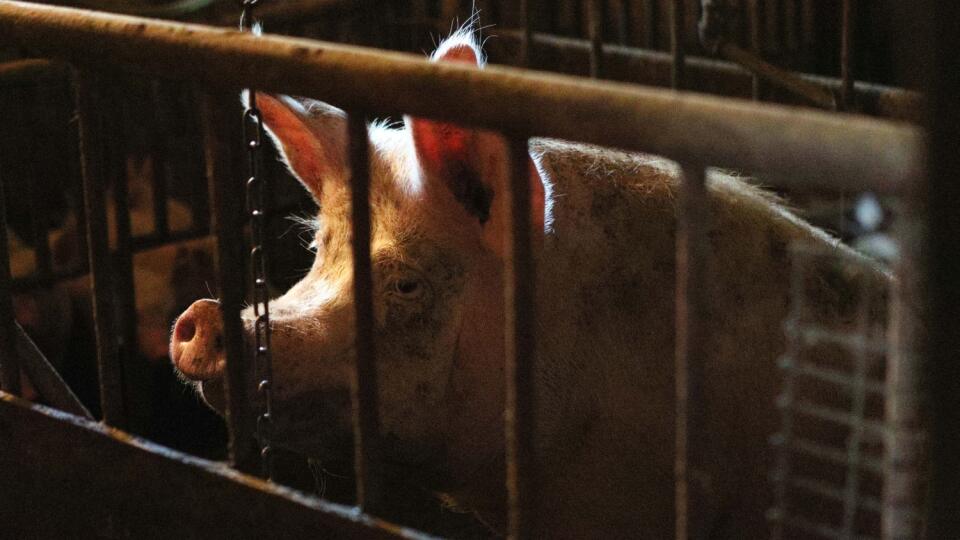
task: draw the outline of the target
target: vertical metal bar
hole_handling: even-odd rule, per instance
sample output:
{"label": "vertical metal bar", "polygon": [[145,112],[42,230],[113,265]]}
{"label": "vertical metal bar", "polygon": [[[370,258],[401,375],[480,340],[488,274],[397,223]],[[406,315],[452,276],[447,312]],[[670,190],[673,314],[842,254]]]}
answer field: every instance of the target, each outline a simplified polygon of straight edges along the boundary
{"label": "vertical metal bar", "polygon": [[613,22],[615,39],[616,43],[620,45],[626,45],[628,37],[627,0],[609,0],[608,6],[610,14],[610,18]]}
{"label": "vertical metal bar", "polygon": [[349,115],[350,158],[351,174],[352,242],[354,277],[354,305],[356,316],[356,361],[352,390],[355,451],[355,468],[358,506],[367,512],[375,511],[381,506],[382,494],[378,467],[380,460],[378,385],[376,369],[376,349],[374,329],[373,290],[371,255],[371,227],[369,193],[370,182],[369,141],[366,120],[363,114],[354,112]]}
{"label": "vertical metal bar", "polygon": [[872,325],[870,319],[870,310],[873,299],[865,286],[861,286],[861,303],[858,316],[857,340],[853,348],[854,362],[854,370],[850,392],[852,397],[850,434],[847,439],[846,472],[844,495],[843,533],[845,538],[855,538],[860,481],[861,445],[865,429],[866,385],[868,362],[868,343],[873,343]]}
{"label": "vertical metal bar", "polygon": [[75,77],[77,106],[81,136],[80,140],[82,161],[84,199],[88,253],[93,292],[93,308],[98,357],[101,408],[104,422],[112,426],[125,428],[127,421],[123,403],[123,377],[118,348],[112,273],[108,240],[105,197],[105,151],[103,110],[97,76],[89,72],[77,71]]}
{"label": "vertical metal bar", "polygon": [[519,56],[522,60],[524,67],[530,68],[534,68],[534,57],[533,50],[534,46],[533,35],[533,13],[532,15],[533,0],[520,0],[520,14],[522,18],[523,32],[523,36],[521,42],[521,52]]}
{"label": "vertical metal bar", "polygon": [[705,319],[707,306],[706,288],[708,244],[709,208],[704,169],[699,166],[684,166],[677,220],[676,253],[676,453],[675,459],[676,535],[678,539],[697,538],[703,532],[692,530],[692,518],[704,509],[696,507],[696,479],[701,473],[703,465],[705,399],[703,388],[704,368],[707,355]]}
{"label": "vertical metal bar", "polygon": [[537,473],[533,445],[536,426],[535,412],[536,306],[536,270],[531,250],[530,221],[529,150],[527,138],[514,137],[510,141],[511,163],[511,185],[505,192],[508,215],[504,228],[507,232],[506,259],[504,268],[506,381],[505,414],[508,508],[508,537],[516,539],[537,538],[537,517],[534,512]]}
{"label": "vertical metal bar", "polygon": [[927,279],[925,297],[929,299],[929,341],[925,350],[927,373],[925,378],[930,398],[930,438],[929,503],[926,509],[927,538],[960,538],[960,429],[960,364],[956,355],[960,349],[960,276],[957,271],[960,260],[960,215],[957,211],[960,195],[957,174],[960,169],[960,105],[960,83],[956,76],[956,55],[960,47],[960,34],[955,26],[960,19],[960,4],[953,0],[929,0],[921,3],[915,10],[932,18],[928,35],[932,37],[930,60],[925,72],[929,94],[928,123],[929,127],[927,211],[926,267],[921,269]]}
{"label": "vertical metal bar", "polygon": [[855,19],[855,0],[843,0],[841,54],[841,77],[842,81],[841,92],[841,103],[843,110],[851,110],[855,96],[854,89],[853,58]]}
{"label": "vertical metal bar", "polygon": [[232,150],[242,142],[238,92],[220,92],[201,92],[200,97],[207,174],[213,218],[213,228],[216,238],[216,257],[218,294],[223,326],[223,339],[226,361],[225,395],[226,401],[226,422],[229,434],[229,460],[234,467],[251,469],[256,466],[251,462],[256,452],[253,442],[252,414],[247,383],[249,372],[245,351],[243,323],[240,316],[244,295],[244,249],[243,230],[244,226],[243,203],[244,188]]}
{"label": "vertical metal bar", "polygon": [[12,299],[9,248],[6,221],[6,204],[5,189],[1,169],[0,172],[0,389],[11,394],[20,394],[20,366],[15,344],[16,329]]}
{"label": "vertical metal bar", "polygon": [[[119,342],[118,354],[123,367],[124,387],[131,390],[126,391],[124,397],[128,429],[137,433],[144,433],[149,427],[152,393],[144,391],[149,385],[149,367],[138,358],[138,333],[133,260],[133,248],[131,236],[131,220],[128,197],[127,158],[125,120],[130,111],[126,100],[119,92],[111,90],[109,94],[110,110],[104,112],[110,123],[110,150],[107,159],[113,184],[114,220],[116,231],[116,244],[112,259],[115,282],[115,299],[119,318],[117,326]],[[116,88],[119,81],[112,81],[111,88]]]}
{"label": "vertical metal bar", "polygon": [[801,246],[794,246],[791,251],[790,312],[785,324],[787,342],[785,353],[778,362],[783,372],[783,385],[776,403],[781,415],[780,430],[773,438],[773,444],[779,448],[772,477],[773,487],[774,506],[769,515],[771,523],[771,540],[781,540],[785,535],[789,510],[789,483],[792,470],[792,451],[790,447],[794,437],[794,409],[797,373],[803,346],[801,337],[804,326],[803,316],[806,293],[804,286],[805,276],[804,262],[807,255]]}
{"label": "vertical metal bar", "polygon": [[672,59],[671,82],[672,88],[676,90],[684,89],[685,85],[685,54],[683,30],[684,12],[684,0],[671,0],[670,40]]}
{"label": "vertical metal bar", "polygon": [[169,230],[167,208],[167,183],[169,170],[168,153],[167,149],[171,135],[166,119],[161,83],[158,79],[149,82],[151,110],[151,121],[154,131],[153,141],[151,147],[151,154],[153,166],[153,176],[151,184],[153,201],[152,208],[154,220],[154,233],[161,237],[167,237]]}
{"label": "vertical metal bar", "polygon": [[[762,29],[761,25],[762,19],[762,8],[761,4],[762,0],[749,0],[750,41],[752,49],[759,59],[763,57],[763,50]],[[758,74],[754,73],[752,79],[752,98],[756,101],[762,100],[763,94],[763,82],[761,78]]]}
{"label": "vertical metal bar", "polygon": [[588,0],[589,37],[591,45],[590,54],[590,77],[595,78],[602,78],[603,68],[603,7],[602,0]]}

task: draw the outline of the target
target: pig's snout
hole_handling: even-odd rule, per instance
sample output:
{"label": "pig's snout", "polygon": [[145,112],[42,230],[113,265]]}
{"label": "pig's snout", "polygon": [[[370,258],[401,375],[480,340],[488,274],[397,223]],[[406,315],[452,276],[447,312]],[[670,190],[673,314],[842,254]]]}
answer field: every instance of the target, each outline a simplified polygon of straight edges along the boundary
{"label": "pig's snout", "polygon": [[223,327],[218,302],[207,299],[195,302],[179,317],[174,326],[170,346],[170,357],[175,367],[186,377],[192,380],[204,381],[219,378],[223,373],[225,366],[225,356],[223,342]]}

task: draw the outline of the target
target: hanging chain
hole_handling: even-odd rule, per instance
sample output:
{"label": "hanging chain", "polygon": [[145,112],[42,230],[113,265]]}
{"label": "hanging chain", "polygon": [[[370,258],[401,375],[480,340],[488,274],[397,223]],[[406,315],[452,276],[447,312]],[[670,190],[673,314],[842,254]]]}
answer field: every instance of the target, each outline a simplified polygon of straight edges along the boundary
{"label": "hanging chain", "polygon": [[[266,207],[265,203],[266,179],[261,173],[262,144],[264,131],[261,114],[256,103],[256,91],[246,88],[247,106],[243,113],[243,135],[248,153],[248,168],[249,176],[246,182],[246,200],[251,222],[251,235],[250,268],[253,286],[254,336],[254,367],[258,383],[257,390],[263,404],[257,422],[257,437],[260,448],[263,473],[268,479],[273,477],[273,465],[271,441],[272,435],[272,388],[271,333],[269,311],[269,293],[267,283],[267,254],[264,247],[266,220]],[[252,12],[260,0],[240,0],[241,11],[240,30],[259,34],[259,24]]]}

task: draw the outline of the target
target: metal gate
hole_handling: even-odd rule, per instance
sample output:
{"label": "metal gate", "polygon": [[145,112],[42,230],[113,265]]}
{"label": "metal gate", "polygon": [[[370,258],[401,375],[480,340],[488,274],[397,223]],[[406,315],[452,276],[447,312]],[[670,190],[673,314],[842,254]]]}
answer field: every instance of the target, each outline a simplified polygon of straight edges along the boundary
{"label": "metal gate", "polygon": [[[925,511],[927,534],[933,539],[955,535],[955,450],[952,432],[958,381],[950,352],[956,350],[956,275],[951,271],[956,191],[949,176],[957,172],[956,84],[944,75],[957,38],[948,28],[958,11],[946,2],[930,2],[928,47],[930,124],[927,169],[923,165],[924,140],[920,130],[885,121],[847,115],[842,121],[827,113],[493,67],[483,71],[431,63],[406,55],[276,36],[256,36],[210,28],[6,1],[0,5],[0,41],[68,62],[73,69],[81,131],[89,267],[92,277],[104,424],[95,422],[69,393],[13,320],[5,242],[0,242],[0,341],[4,393],[0,394],[0,474],[6,487],[0,511],[4,526],[22,534],[53,535],[99,531],[106,536],[233,536],[237,535],[416,536],[422,534],[377,519],[376,426],[376,394],[372,347],[358,347],[356,401],[358,508],[338,506],[243,474],[227,466],[190,457],[124,434],[120,406],[115,311],[112,304],[103,183],[103,128],[97,102],[110,71],[121,70],[196,84],[201,104],[224,320],[228,344],[227,405],[233,466],[247,459],[244,394],[240,380],[244,359],[239,343],[243,286],[234,270],[242,259],[239,187],[230,152],[242,138],[230,106],[243,87],[323,98],[349,112],[350,121],[355,270],[358,284],[370,284],[368,193],[365,118],[397,112],[494,130],[509,136],[514,164],[508,229],[513,231],[507,261],[507,440],[510,537],[529,537],[534,526],[531,445],[532,361],[535,357],[534,268],[529,248],[525,157],[529,137],[551,137],[662,155],[682,163],[684,178],[678,225],[677,312],[678,449],[677,456],[677,536],[688,537],[686,517],[698,511],[687,498],[687,474],[702,459],[697,442],[704,342],[702,321],[705,248],[705,166],[729,167],[761,175],[780,187],[831,190],[872,190],[927,204],[910,216],[928,228],[904,232],[908,249],[921,241],[930,248],[926,263],[901,273],[900,295],[914,295],[923,288],[930,297],[929,337],[922,343],[915,321],[896,320],[887,385],[884,532],[886,538],[915,537],[921,504],[919,498],[921,395],[930,395],[931,500]],[[779,71],[725,40],[715,27],[721,3],[705,1],[701,30],[704,42],[717,53],[814,103],[837,108],[850,102],[856,89],[880,111],[900,111],[883,88],[855,87],[846,54],[842,79],[826,84]],[[743,81],[743,76],[706,63],[686,62],[681,38],[682,0],[672,4],[672,56],[603,50],[598,2],[592,1],[589,55],[592,75],[600,75],[615,61],[669,65],[673,87],[684,88],[685,79],[704,71]],[[17,399],[21,366],[61,411]],[[519,58],[529,64],[539,38],[527,26],[519,35]],[[358,308],[357,336],[370,335],[373,314]],[[929,367],[929,387],[921,387],[919,366]],[[904,264],[917,264],[921,256],[911,252]],[[914,99],[897,93],[896,104]]]}

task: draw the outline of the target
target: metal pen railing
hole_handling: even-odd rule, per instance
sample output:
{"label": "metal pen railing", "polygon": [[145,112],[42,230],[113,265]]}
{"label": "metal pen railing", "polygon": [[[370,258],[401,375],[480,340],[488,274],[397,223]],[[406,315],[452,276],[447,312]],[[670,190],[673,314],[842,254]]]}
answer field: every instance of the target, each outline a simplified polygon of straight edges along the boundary
{"label": "metal pen railing", "polygon": [[[706,189],[703,163],[762,172],[769,182],[794,187],[907,191],[915,184],[919,169],[920,134],[914,128],[855,117],[838,118],[821,113],[743,104],[719,99],[493,68],[479,71],[453,65],[432,64],[413,57],[272,36],[253,37],[223,30],[8,2],[0,5],[0,31],[7,43],[22,43],[77,64],[81,71],[104,62],[114,66],[226,89],[252,85],[265,91],[285,91],[314,96],[336,103],[350,112],[350,127],[357,321],[357,378],[354,397],[360,506],[376,511],[376,400],[369,244],[369,167],[365,115],[397,111],[498,130],[511,135],[512,174],[507,231],[511,231],[506,268],[507,420],[511,535],[529,538],[536,530],[536,517],[531,514],[535,478],[532,442],[535,343],[535,269],[530,248],[527,138],[533,136],[556,137],[661,154],[684,163],[677,274],[678,393],[682,395],[678,434],[678,478],[688,480],[701,442],[687,437],[698,432],[698,361],[703,361],[702,298],[694,291],[705,276]],[[238,144],[236,116],[224,112],[235,98],[232,90],[203,94],[208,173],[213,204],[227,362],[228,424],[232,435],[231,459],[236,466],[244,461],[248,399],[244,385],[243,330],[239,314],[243,287],[240,211],[240,192],[229,148]],[[103,169],[95,90],[88,71],[81,72],[77,93],[81,118],[90,264],[94,281],[103,406],[107,424],[123,426],[115,343],[109,332],[115,326],[110,309],[102,177]],[[679,491],[677,531],[687,537],[690,487]],[[683,50],[676,35],[673,48],[676,87],[682,87]],[[12,357],[4,356],[5,381],[13,381]],[[594,38],[591,53],[599,59],[602,44]],[[434,88],[428,97],[413,88]]]}

